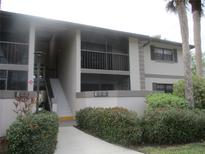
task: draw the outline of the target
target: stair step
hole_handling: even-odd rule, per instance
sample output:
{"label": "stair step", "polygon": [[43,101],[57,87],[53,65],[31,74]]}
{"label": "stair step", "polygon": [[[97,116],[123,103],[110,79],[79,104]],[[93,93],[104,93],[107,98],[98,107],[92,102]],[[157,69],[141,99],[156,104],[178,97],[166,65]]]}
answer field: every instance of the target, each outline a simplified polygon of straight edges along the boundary
{"label": "stair step", "polygon": [[[54,99],[53,99],[56,104],[57,108],[57,113],[59,117],[72,117],[73,116],[69,102],[68,102],[66,97],[65,96],[64,91],[59,80],[60,79],[50,79],[50,82],[52,90],[54,95]],[[65,118],[63,118],[65,119],[67,119]],[[67,118],[68,119],[70,118]]]}

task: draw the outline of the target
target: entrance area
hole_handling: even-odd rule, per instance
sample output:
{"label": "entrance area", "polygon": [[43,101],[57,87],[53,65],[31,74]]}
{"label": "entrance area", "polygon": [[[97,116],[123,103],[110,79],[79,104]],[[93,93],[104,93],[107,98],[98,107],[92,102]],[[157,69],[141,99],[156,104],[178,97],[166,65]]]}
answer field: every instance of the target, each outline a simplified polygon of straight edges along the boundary
{"label": "entrance area", "polygon": [[72,38],[73,33],[67,29],[62,27],[56,27],[53,23],[48,25],[43,25],[37,26],[36,31],[35,53],[40,53],[40,57],[39,54],[35,56],[34,71],[35,82],[34,83],[34,90],[37,90],[37,77],[39,72],[40,82],[40,89],[42,97],[42,101],[47,103],[43,104],[48,104],[52,103],[53,110],[57,112],[60,117],[72,116],[71,108],[69,103],[73,99],[68,95],[66,94],[64,85],[67,85],[63,79],[64,74],[65,76],[65,72],[63,69],[66,64],[62,58],[65,52],[72,52],[67,50],[70,45],[70,37]]}

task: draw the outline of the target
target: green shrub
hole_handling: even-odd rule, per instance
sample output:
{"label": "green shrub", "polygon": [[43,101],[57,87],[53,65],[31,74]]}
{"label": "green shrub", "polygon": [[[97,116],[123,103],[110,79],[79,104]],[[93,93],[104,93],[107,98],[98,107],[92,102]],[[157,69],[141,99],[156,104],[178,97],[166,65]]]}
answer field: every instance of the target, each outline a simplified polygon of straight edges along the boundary
{"label": "green shrub", "polygon": [[146,101],[148,105],[149,108],[160,108],[169,107],[180,108],[184,108],[188,107],[188,104],[185,99],[171,94],[161,93],[154,93],[152,94],[151,94],[146,97]]}
{"label": "green shrub", "polygon": [[9,128],[6,135],[8,142],[8,147],[9,153],[14,154],[50,154],[54,153],[56,146],[57,141],[58,125],[58,118],[56,114],[48,112],[43,112],[36,114],[32,114],[22,117],[18,117],[17,119]]}
{"label": "green shrub", "polygon": [[[205,109],[205,78],[197,77],[198,76],[193,76],[193,93],[195,105],[197,108],[201,108]],[[177,96],[185,98],[183,97],[185,97],[184,90],[184,80],[182,80],[178,81],[178,82],[174,84],[173,93],[173,94]]]}
{"label": "green shrub", "polygon": [[144,117],[142,126],[144,130],[143,137],[144,142],[150,144],[178,144],[194,142],[198,142],[204,139],[205,139],[205,112],[203,111],[198,111],[186,109],[178,109],[171,108],[167,109],[156,109],[150,110],[146,112]]}
{"label": "green shrub", "polygon": [[79,128],[87,131],[90,133],[110,142],[125,145],[134,145],[143,143],[146,144],[180,144],[194,142],[199,142],[205,139],[205,111],[197,109],[193,110],[186,108],[150,108],[150,110],[147,110],[143,118],[138,120],[136,113],[127,110],[122,108],[86,108],[78,112],[76,117],[77,123]]}
{"label": "green shrub", "polygon": [[140,125],[140,121],[137,117],[136,113],[132,112],[130,112],[126,109],[120,108],[105,108],[107,109],[101,108],[86,108],[77,112],[76,118],[77,124],[79,128],[87,131],[99,137],[108,141],[109,142],[125,145],[131,145],[136,144],[141,142],[141,137],[142,133]]}

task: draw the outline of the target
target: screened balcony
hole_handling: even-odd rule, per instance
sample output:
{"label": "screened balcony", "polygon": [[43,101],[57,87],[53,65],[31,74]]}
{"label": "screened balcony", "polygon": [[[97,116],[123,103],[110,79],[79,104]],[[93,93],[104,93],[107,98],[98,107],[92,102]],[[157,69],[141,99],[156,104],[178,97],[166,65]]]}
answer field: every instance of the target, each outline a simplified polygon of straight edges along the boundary
{"label": "screened balcony", "polygon": [[81,37],[82,35],[81,46],[81,68],[90,69],[97,69],[110,70],[129,71],[129,64],[128,43],[128,39],[123,37],[110,35],[106,35],[97,33],[94,33],[82,32]]}
{"label": "screened balcony", "polygon": [[102,91],[119,90],[130,90],[130,79],[128,75],[116,75],[98,74],[81,74],[81,91]]}
{"label": "screened balcony", "polygon": [[26,90],[27,88],[27,81],[28,81],[27,77],[27,73],[26,71],[22,71],[6,70],[1,70],[0,68],[0,90]]}
{"label": "screened balcony", "polygon": [[107,52],[97,51],[82,49],[81,52],[81,60],[82,58],[81,64],[81,68],[96,69],[114,70],[118,70],[127,71],[129,70],[129,58],[127,54],[117,53],[111,53]]}
{"label": "screened balcony", "polygon": [[28,63],[28,44],[24,43],[9,42],[5,41],[0,41],[0,64],[18,64],[27,65]]}

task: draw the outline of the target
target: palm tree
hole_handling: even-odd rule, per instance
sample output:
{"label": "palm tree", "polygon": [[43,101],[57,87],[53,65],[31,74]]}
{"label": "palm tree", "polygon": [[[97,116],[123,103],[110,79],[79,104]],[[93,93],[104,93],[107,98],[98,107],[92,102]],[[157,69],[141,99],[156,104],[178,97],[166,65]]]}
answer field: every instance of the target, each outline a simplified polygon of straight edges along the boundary
{"label": "palm tree", "polygon": [[186,0],[169,0],[167,4],[167,10],[170,11],[176,12],[178,15],[180,27],[182,40],[183,61],[184,65],[185,86],[185,96],[186,100],[190,102],[191,107],[194,107],[193,96],[193,90],[192,92],[193,86],[192,80],[191,63],[191,56],[189,46],[189,39],[188,22],[186,10],[186,6],[187,2]]}
{"label": "palm tree", "polygon": [[192,8],[193,22],[194,39],[195,50],[196,66],[196,74],[200,76],[203,76],[203,70],[202,61],[202,57],[201,40],[201,15],[203,11],[202,8],[202,4],[201,0],[189,0],[189,4],[190,3]]}

